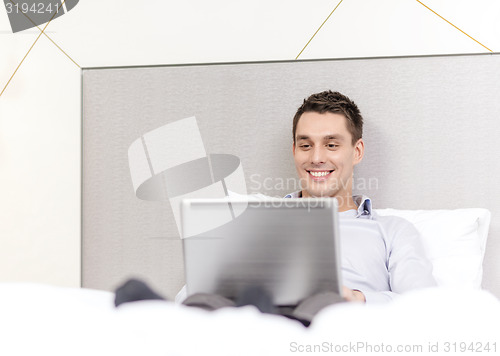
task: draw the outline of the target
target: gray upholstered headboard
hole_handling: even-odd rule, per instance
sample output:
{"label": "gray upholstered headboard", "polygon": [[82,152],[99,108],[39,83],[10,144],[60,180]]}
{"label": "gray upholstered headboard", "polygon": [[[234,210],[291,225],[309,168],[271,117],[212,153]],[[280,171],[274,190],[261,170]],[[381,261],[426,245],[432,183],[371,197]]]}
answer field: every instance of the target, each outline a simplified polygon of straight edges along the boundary
{"label": "gray upholstered headboard", "polygon": [[207,153],[226,153],[240,157],[249,192],[281,196],[294,188],[295,171],[291,155],[291,121],[296,109],[309,94],[327,89],[343,92],[357,103],[365,118],[366,156],[356,172],[355,191],[371,196],[375,208],[422,209],[484,207],[493,212],[484,265],[483,287],[500,296],[500,262],[495,259],[500,253],[500,192],[496,180],[500,173],[500,161],[495,153],[500,129],[500,54],[439,56],[222,64],[116,68],[87,68],[83,70],[82,286],[110,290],[130,275],[146,278],[159,290],[171,297],[183,285],[182,252],[178,232],[169,203],[141,200],[135,196],[129,171],[127,151],[130,145],[144,134],[170,122],[195,115]]}

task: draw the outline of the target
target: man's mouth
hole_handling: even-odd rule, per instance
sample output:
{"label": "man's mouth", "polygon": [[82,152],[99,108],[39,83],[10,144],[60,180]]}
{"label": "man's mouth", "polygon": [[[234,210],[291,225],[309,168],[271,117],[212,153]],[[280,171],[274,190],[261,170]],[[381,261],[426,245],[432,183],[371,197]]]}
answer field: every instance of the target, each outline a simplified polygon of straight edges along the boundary
{"label": "man's mouth", "polygon": [[306,170],[310,176],[312,176],[313,179],[321,179],[325,178],[331,174],[334,170]]}

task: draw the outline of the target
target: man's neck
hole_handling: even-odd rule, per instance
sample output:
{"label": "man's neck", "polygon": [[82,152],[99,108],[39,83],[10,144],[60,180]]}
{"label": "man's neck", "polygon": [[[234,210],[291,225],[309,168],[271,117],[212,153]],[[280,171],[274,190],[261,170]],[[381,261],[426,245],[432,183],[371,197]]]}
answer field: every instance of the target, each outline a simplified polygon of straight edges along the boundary
{"label": "man's neck", "polygon": [[350,196],[347,200],[346,202],[345,200],[343,205],[340,205],[340,200],[339,203],[338,211],[341,212],[353,209],[356,210],[357,210],[358,207],[357,206],[352,198],[352,196]]}
{"label": "man's neck", "polygon": [[[337,198],[338,204],[339,204],[338,209],[339,212],[342,212],[353,209],[356,210],[358,208],[354,201],[350,192],[348,192],[348,193],[342,196],[332,196],[336,198]],[[299,197],[309,197],[307,193],[305,195],[303,190],[299,193]]]}

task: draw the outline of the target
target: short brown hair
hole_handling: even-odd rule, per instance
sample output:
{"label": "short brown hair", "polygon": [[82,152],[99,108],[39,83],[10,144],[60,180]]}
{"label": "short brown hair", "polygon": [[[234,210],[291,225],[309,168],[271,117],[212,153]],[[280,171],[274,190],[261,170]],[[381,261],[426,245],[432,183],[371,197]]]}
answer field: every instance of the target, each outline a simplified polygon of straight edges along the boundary
{"label": "short brown hair", "polygon": [[346,96],[338,92],[333,92],[329,90],[310,95],[297,110],[293,120],[293,142],[295,143],[296,128],[299,120],[303,113],[308,112],[316,112],[321,114],[328,112],[342,114],[347,118],[347,128],[352,136],[352,142],[353,146],[362,136],[363,126],[363,119],[359,110],[356,104]]}

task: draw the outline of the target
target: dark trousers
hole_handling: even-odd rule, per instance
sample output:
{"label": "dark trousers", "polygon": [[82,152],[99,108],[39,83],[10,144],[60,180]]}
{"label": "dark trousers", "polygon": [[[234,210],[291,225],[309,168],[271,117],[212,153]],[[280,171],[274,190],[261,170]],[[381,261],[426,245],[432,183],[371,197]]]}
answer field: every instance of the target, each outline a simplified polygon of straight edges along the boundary
{"label": "dark trousers", "polygon": [[[231,300],[220,295],[200,293],[189,296],[183,303],[184,305],[201,308],[207,310],[215,310],[226,307],[237,307],[247,305],[255,305],[261,312],[280,315],[300,321],[303,325],[308,326],[312,321],[315,315],[322,309],[326,307],[337,303],[344,302],[343,298],[338,294],[333,292],[328,292],[318,293],[304,299],[297,306],[277,307],[273,305],[270,295],[264,290],[258,287],[248,288],[241,293],[236,300]],[[147,284],[142,281],[134,279],[131,279],[115,290],[115,306],[130,302],[144,300],[166,300],[163,297],[151,289]]]}
{"label": "dark trousers", "polygon": [[296,306],[277,307],[271,306],[269,309],[269,303],[265,301],[263,308],[259,308],[259,303],[248,303],[238,305],[238,302],[219,295],[200,293],[189,296],[182,304],[189,306],[198,307],[207,310],[216,310],[225,307],[236,307],[242,305],[254,305],[262,311],[269,313],[282,315],[292,319],[298,320],[307,326],[311,323],[315,315],[322,309],[326,307],[337,303],[344,302],[343,298],[339,294],[332,292],[323,292],[311,296],[303,300]]}

